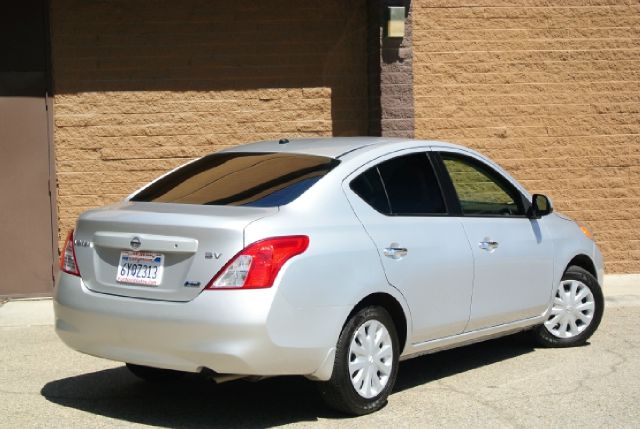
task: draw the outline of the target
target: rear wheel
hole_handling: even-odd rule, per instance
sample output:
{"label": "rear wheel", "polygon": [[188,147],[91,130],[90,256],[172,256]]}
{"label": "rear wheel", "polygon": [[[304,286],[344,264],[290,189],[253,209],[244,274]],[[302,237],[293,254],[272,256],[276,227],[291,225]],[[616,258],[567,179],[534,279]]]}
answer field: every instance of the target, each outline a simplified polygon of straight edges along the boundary
{"label": "rear wheel", "polygon": [[151,367],[127,363],[126,362],[126,367],[136,376],[141,379],[148,382],[155,383],[171,382],[183,377],[185,373],[180,371],[165,369]]}
{"label": "rear wheel", "polygon": [[584,344],[595,331],[599,325],[603,314],[604,306],[604,299],[601,288],[596,278],[590,273],[582,268],[575,266],[571,266],[566,271],[556,290],[548,319],[545,323],[532,331],[535,339],[541,345],[547,347],[570,347]]}
{"label": "rear wheel", "polygon": [[320,383],[320,391],[323,398],[330,407],[347,414],[360,415],[371,413],[383,407],[387,402],[387,398],[395,383],[397,374],[399,349],[397,333],[391,317],[385,309],[376,305],[359,310],[345,325],[337,343],[336,354],[332,376],[329,381]]}

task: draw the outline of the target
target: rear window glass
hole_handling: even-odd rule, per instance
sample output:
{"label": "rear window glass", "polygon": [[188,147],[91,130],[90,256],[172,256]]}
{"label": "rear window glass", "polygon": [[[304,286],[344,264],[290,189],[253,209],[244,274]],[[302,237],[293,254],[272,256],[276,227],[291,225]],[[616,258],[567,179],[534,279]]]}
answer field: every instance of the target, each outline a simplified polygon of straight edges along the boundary
{"label": "rear window glass", "polygon": [[206,156],[182,167],[155,182],[132,197],[131,201],[175,203],[203,205],[221,205],[267,207],[272,207],[289,204],[340,163],[336,159],[318,156],[283,153],[219,153]]}

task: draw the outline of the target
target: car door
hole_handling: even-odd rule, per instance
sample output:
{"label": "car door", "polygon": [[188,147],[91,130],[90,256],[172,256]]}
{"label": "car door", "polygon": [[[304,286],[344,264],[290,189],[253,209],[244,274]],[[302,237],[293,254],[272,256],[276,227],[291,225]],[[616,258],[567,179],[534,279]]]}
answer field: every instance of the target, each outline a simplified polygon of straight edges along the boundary
{"label": "car door", "polygon": [[461,220],[472,249],[475,263],[472,302],[469,323],[465,330],[470,331],[499,325],[538,316],[548,307],[553,279],[553,244],[544,227],[543,219],[530,219],[525,215],[530,203],[510,180],[485,161],[466,151],[452,149],[439,151],[443,170],[450,180],[443,180],[444,186],[456,195],[460,206]]}
{"label": "car door", "polygon": [[412,329],[409,339],[413,344],[461,333],[467,324],[470,308],[473,277],[473,256],[460,220],[450,216],[426,149],[415,152],[401,152],[381,158],[357,170],[344,181],[344,190],[357,216],[372,239],[377,249],[389,283],[401,291],[406,299],[411,313]]}

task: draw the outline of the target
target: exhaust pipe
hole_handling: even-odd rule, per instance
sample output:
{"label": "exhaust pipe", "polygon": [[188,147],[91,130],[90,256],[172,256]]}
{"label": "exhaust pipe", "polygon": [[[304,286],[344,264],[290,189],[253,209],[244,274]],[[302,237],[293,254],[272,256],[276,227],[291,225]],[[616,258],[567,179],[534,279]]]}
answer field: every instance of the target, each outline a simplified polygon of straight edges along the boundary
{"label": "exhaust pipe", "polygon": [[224,382],[232,381],[245,378],[247,377],[246,375],[228,374],[217,374],[215,375],[211,375],[210,378],[217,384],[226,383]]}
{"label": "exhaust pipe", "polygon": [[202,368],[200,374],[204,377],[213,380],[217,384],[226,383],[224,382],[232,381],[249,377],[249,376],[245,375],[235,374],[221,374],[208,368]]}

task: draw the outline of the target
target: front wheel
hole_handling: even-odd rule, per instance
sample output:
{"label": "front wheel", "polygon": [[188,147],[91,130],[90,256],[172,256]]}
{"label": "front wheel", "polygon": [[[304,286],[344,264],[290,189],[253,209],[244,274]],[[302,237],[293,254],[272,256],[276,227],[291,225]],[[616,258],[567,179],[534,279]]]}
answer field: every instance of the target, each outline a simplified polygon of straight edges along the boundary
{"label": "front wheel", "polygon": [[384,406],[396,380],[398,366],[399,348],[397,333],[391,317],[383,307],[371,306],[360,310],[347,321],[338,340],[332,376],[329,381],[320,383],[320,392],[325,402],[334,409],[352,415],[364,415],[378,410]]}
{"label": "front wheel", "polygon": [[542,347],[569,347],[583,345],[595,331],[599,325],[603,314],[604,306],[604,297],[600,286],[597,280],[591,273],[577,266],[570,266],[563,276],[556,290],[548,319],[543,324],[532,331],[535,339]]}

